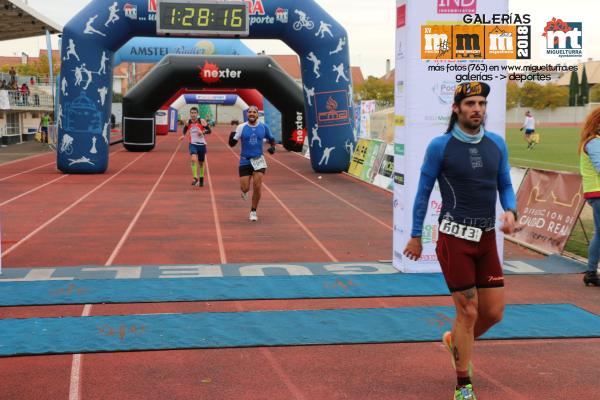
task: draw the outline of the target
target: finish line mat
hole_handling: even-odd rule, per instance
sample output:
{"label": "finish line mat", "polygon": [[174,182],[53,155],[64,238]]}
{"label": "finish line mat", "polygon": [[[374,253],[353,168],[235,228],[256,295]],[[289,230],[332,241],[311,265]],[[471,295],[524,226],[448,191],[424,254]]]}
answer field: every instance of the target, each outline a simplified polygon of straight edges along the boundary
{"label": "finish line mat", "polygon": [[306,276],[229,277],[213,278],[171,279],[139,279],[56,281],[52,280],[25,282],[0,282],[0,306],[119,303],[238,300],[329,298],[382,297],[399,296],[448,296],[449,292],[441,274],[391,274],[386,275]]}
{"label": "finish line mat", "polygon": [[[242,312],[234,313],[202,313],[48,318],[10,319],[0,320],[0,356],[154,350],[239,347],[343,344],[438,341],[444,331],[449,329],[454,315],[454,307],[404,307],[404,308]],[[572,338],[600,337],[600,317],[570,304],[549,304],[545,305],[508,305],[502,322],[485,334],[484,339]]]}

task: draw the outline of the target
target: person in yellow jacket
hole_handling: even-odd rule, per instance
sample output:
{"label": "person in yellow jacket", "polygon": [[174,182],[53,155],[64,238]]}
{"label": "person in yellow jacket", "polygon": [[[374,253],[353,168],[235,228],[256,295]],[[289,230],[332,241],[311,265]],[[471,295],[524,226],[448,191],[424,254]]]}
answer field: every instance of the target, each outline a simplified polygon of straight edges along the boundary
{"label": "person in yellow jacket", "polygon": [[600,286],[600,280],[597,273],[598,263],[600,256],[600,108],[593,111],[586,119],[581,135],[579,146],[580,162],[580,172],[582,176],[584,197],[592,208],[593,212],[594,226],[594,235],[589,245],[588,252],[588,267],[583,279],[585,285]]}

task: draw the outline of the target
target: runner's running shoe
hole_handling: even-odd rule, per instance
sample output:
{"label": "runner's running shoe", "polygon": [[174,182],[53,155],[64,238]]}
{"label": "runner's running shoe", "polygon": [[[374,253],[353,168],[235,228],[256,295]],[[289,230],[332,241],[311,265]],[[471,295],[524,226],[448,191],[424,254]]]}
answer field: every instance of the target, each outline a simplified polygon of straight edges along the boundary
{"label": "runner's running shoe", "polygon": [[191,185],[193,186],[197,186],[199,181],[197,178],[194,178],[192,183]]}
{"label": "runner's running shoe", "polygon": [[247,192],[241,192],[241,197],[244,201],[248,200],[248,196]]}
{"label": "runner's running shoe", "polygon": [[252,221],[256,221],[258,220],[256,211],[251,211],[249,216],[249,220]]}
{"label": "runner's running shoe", "polygon": [[454,398],[454,400],[476,400],[476,398],[471,384],[468,384],[468,385],[460,387],[455,389]]}

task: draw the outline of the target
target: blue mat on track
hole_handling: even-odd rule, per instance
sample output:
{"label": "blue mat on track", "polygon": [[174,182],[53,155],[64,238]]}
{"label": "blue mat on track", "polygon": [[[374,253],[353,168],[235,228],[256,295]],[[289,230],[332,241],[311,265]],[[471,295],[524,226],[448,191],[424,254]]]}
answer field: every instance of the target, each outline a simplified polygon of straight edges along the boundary
{"label": "blue mat on track", "polygon": [[[172,314],[47,318],[13,319],[0,320],[0,356],[179,349],[272,346],[439,341],[444,331],[449,329],[454,314],[453,307],[405,307],[384,309],[339,309],[331,310]],[[570,304],[549,304],[545,305],[507,305],[504,320],[485,335],[486,339],[570,338],[600,337],[600,317]]]}
{"label": "blue mat on track", "polygon": [[241,300],[326,298],[380,297],[401,296],[446,296],[450,294],[441,274],[400,274],[378,275],[324,276],[285,276],[158,279],[83,280],[71,281],[0,282],[0,306],[118,303]]}

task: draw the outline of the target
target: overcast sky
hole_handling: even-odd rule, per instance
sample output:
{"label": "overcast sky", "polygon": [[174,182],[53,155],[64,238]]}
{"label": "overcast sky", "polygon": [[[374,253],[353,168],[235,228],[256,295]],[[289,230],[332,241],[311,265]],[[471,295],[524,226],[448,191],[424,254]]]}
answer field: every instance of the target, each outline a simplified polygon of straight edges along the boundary
{"label": "overcast sky", "polygon": [[[394,64],[395,30],[395,0],[318,0],[319,5],[345,27],[349,35],[351,64],[362,68],[365,77],[371,75],[379,77],[385,74],[385,60],[390,59]],[[541,20],[555,16],[566,21],[582,21],[585,56],[600,60],[600,25],[596,20],[600,12],[600,0],[509,0],[510,13],[529,13]],[[30,6],[63,26],[91,0],[27,0]],[[40,49],[46,49],[45,37],[20,40],[0,42],[0,55],[20,55],[22,50],[32,56],[37,56]],[[244,40],[246,45],[257,52],[264,50],[269,54],[290,54],[294,52],[282,42],[275,40]],[[534,25],[532,29],[532,39],[537,38],[539,29]],[[406,0],[410,1],[426,1],[424,0]]]}
{"label": "overcast sky", "polygon": [[[352,65],[361,65],[364,76],[373,75],[378,77],[385,74],[385,60],[394,58],[395,18],[395,0],[370,0],[366,1],[346,0],[318,0],[318,4],[344,26],[348,32]],[[91,0],[28,0],[29,6],[42,13],[63,26]],[[0,42],[0,55],[20,55],[22,50],[33,56],[37,56],[39,49],[46,49],[45,38],[38,38]],[[294,54],[292,50],[282,42],[277,40],[244,40],[245,44],[257,53],[264,50],[269,54]]]}

